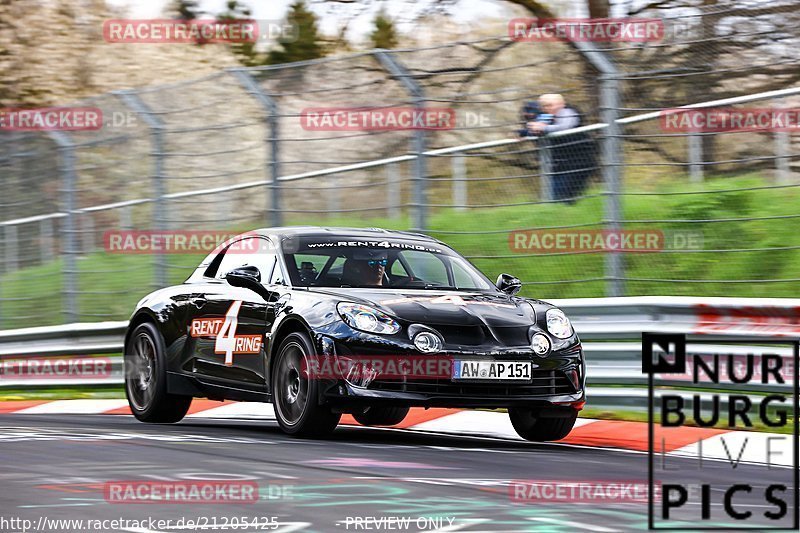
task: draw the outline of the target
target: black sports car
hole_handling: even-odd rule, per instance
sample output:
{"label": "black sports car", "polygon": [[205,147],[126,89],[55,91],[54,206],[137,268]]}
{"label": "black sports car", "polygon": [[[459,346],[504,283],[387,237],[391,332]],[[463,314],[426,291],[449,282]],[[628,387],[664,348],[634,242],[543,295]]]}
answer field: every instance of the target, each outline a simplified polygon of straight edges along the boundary
{"label": "black sports car", "polygon": [[141,300],[132,316],[125,340],[126,392],[134,416],[144,422],[177,422],[186,415],[193,397],[272,402],[279,426],[290,435],[319,436],[333,431],[343,413],[350,413],[364,425],[392,425],[401,422],[411,407],[507,408],[515,430],[524,438],[537,441],[562,439],[572,428],[585,399],[585,364],[580,342],[564,312],[546,302],[514,296],[522,286],[517,278],[502,273],[494,285],[480,271],[442,242],[421,234],[377,229],[295,227],[258,230],[231,239],[208,256],[184,283],[156,291]]}

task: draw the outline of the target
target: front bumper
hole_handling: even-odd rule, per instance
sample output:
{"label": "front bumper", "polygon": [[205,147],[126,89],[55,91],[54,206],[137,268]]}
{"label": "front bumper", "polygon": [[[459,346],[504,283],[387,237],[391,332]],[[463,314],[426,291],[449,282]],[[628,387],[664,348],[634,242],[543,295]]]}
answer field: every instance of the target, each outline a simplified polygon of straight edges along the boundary
{"label": "front bumper", "polygon": [[[438,354],[455,358],[506,361],[531,361],[533,366],[532,380],[523,382],[473,381],[466,382],[440,378],[400,377],[383,378],[379,376],[366,387],[356,386],[344,379],[326,381],[320,388],[320,401],[346,411],[351,407],[374,405],[426,407],[500,408],[511,407],[526,407],[542,409],[580,409],[585,401],[585,362],[581,345],[577,337],[574,343],[545,357],[536,356],[530,349],[510,349],[482,352],[478,350],[462,351],[449,351]],[[339,339],[333,339],[335,356],[348,357],[355,353],[371,357],[416,356],[420,354],[404,347],[371,346],[362,338],[355,348]]]}

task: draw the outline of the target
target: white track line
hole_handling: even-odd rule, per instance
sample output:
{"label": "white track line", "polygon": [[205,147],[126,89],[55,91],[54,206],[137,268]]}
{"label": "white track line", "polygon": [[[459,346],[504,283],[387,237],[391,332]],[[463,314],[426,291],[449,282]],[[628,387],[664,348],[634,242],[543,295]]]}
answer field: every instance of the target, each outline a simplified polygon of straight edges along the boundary
{"label": "white track line", "polygon": [[273,405],[268,403],[250,402],[237,402],[226,404],[189,415],[187,418],[242,418],[271,419],[275,418]]}
{"label": "white track line", "polygon": [[[703,460],[734,462],[739,461],[744,464],[770,464],[775,467],[793,467],[792,435],[739,431],[734,431],[704,439],[701,443],[687,445],[666,455],[670,456],[696,458],[702,445]],[[440,434],[522,441],[513,428],[506,413],[464,410],[436,419],[414,425],[402,431],[417,431]],[[100,414],[128,406],[125,399],[83,399],[51,401],[8,414]],[[233,402],[208,409],[189,415],[188,419],[204,419],[275,420],[273,404],[254,402]],[[576,422],[575,428],[603,421],[579,418]],[[623,448],[604,448],[610,450],[637,452]],[[554,443],[562,446],[586,447],[567,443]],[[396,428],[386,428],[390,431],[401,431]],[[769,449],[772,453],[766,456]]]}
{"label": "white track line", "polygon": [[127,400],[121,399],[106,399],[102,400],[94,399],[78,399],[74,400],[62,400],[49,402],[31,407],[15,412],[15,414],[98,414],[123,407],[128,406]]}
{"label": "white track line", "polygon": [[[408,429],[465,435],[487,436],[513,440],[525,440],[518,436],[510,422],[508,415],[504,413],[483,411],[462,411],[457,413],[415,425]],[[576,421],[575,428],[597,421],[592,419],[580,419]]]}

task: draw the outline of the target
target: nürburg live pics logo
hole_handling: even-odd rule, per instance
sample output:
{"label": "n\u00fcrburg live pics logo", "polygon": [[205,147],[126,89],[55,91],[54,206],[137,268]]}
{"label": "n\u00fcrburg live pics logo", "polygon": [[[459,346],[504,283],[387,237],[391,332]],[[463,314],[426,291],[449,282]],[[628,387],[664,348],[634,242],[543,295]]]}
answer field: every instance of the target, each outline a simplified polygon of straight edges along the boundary
{"label": "n\u00fcrburg live pics logo", "polygon": [[[684,335],[642,333],[643,372],[648,375],[649,461],[649,530],[718,530],[797,531],[800,524],[798,512],[798,340],[762,337],[740,338],[735,341],[688,338]],[[654,487],[661,488],[654,499]]]}

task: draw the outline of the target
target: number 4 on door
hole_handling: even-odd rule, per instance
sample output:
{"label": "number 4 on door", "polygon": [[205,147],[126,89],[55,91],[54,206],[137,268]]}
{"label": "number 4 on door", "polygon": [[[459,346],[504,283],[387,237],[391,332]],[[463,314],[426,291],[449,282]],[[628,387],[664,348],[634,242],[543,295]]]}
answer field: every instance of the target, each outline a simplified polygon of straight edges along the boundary
{"label": "number 4 on door", "polygon": [[221,354],[225,353],[225,366],[232,366],[233,362],[233,354],[236,347],[236,332],[238,325],[238,314],[243,301],[234,301],[226,313],[225,320],[216,338],[215,347],[215,353]]}

